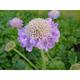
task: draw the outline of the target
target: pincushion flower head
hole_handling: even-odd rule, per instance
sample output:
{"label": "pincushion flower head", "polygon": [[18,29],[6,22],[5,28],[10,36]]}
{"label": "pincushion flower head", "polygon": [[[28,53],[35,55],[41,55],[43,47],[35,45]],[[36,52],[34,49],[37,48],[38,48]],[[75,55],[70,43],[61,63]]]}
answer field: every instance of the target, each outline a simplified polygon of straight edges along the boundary
{"label": "pincushion flower head", "polygon": [[53,10],[49,12],[48,15],[50,18],[57,19],[60,15],[60,11],[56,10]]}
{"label": "pincushion flower head", "polygon": [[34,47],[47,51],[49,51],[47,50],[54,47],[56,42],[58,42],[60,35],[59,29],[58,28],[58,24],[53,22],[52,19],[48,18],[50,19],[34,18],[36,19],[33,19],[23,28],[19,30],[18,29],[18,34],[19,38],[18,36],[19,41],[21,44],[21,46],[30,52],[32,51],[33,47]]}
{"label": "pincushion flower head", "polygon": [[16,17],[14,18],[9,21],[9,25],[12,27],[18,28],[18,29],[22,28],[23,24],[23,21],[19,18]]}

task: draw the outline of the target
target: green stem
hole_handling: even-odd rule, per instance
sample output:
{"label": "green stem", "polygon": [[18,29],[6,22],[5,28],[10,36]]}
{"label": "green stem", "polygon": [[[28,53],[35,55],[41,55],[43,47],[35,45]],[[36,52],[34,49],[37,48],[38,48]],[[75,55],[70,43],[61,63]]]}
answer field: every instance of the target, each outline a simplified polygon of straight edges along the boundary
{"label": "green stem", "polygon": [[20,52],[16,49],[13,50],[19,54],[17,55],[20,55],[23,59],[24,57],[25,61],[27,61],[33,68],[37,69],[35,65],[26,57]]}
{"label": "green stem", "polygon": [[41,55],[43,63],[42,66],[42,70],[45,70],[46,68],[46,64],[44,52],[45,51],[41,50]]}
{"label": "green stem", "polygon": [[47,53],[48,58],[52,60],[52,59],[48,52]]}

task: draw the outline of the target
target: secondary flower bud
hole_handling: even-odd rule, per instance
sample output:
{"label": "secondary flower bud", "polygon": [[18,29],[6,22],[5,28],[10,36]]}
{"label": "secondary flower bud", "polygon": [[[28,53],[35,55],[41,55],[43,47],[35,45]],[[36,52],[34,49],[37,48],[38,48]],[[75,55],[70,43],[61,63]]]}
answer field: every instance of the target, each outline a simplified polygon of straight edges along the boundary
{"label": "secondary flower bud", "polygon": [[60,11],[56,10],[53,10],[49,12],[48,15],[50,18],[57,19],[60,15]]}
{"label": "secondary flower bud", "polygon": [[16,17],[14,18],[9,21],[9,25],[12,27],[18,28],[18,29],[22,28],[23,24],[23,21],[20,19]]}

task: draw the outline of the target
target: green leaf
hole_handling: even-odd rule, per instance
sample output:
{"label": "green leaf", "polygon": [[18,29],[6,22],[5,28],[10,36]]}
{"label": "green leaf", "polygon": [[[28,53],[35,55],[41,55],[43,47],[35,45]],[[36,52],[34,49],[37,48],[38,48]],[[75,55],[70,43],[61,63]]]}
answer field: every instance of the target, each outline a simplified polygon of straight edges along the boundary
{"label": "green leaf", "polygon": [[56,60],[54,59],[48,63],[48,68],[51,69],[60,70],[63,69],[61,70],[65,69],[65,65],[64,64],[61,60]]}

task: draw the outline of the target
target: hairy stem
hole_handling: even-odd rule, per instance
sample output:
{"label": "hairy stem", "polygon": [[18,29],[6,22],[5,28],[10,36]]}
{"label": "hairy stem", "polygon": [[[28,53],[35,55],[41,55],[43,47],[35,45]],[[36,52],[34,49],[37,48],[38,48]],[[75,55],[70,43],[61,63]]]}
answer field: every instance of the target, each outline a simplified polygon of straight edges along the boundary
{"label": "hairy stem", "polygon": [[45,70],[46,68],[46,64],[44,52],[45,51],[41,50],[41,55],[43,64],[42,65],[42,70]]}
{"label": "hairy stem", "polygon": [[17,54],[18,52],[19,57],[20,56],[26,61],[34,68],[37,69],[35,65],[26,57],[19,51],[17,49],[13,49]]}

